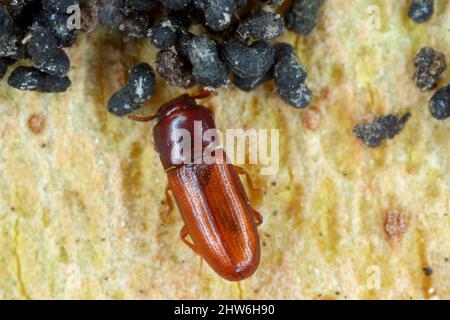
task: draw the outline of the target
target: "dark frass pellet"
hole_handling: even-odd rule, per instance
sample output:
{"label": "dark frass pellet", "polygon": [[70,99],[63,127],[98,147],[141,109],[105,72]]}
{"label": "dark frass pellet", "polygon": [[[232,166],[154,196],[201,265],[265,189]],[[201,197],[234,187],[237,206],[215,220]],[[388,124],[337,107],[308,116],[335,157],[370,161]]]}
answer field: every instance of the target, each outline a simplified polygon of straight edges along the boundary
{"label": "dark frass pellet", "polygon": [[288,90],[297,88],[306,81],[307,76],[307,72],[304,66],[298,62],[297,57],[293,54],[288,54],[282,57],[276,64],[274,70],[274,76],[276,83],[278,87],[284,90]]}
{"label": "dark frass pellet", "polygon": [[13,30],[14,21],[6,6],[0,3],[0,33],[9,33]]}
{"label": "dark frass pellet", "polygon": [[223,31],[231,25],[233,16],[238,9],[240,5],[237,0],[194,0],[194,5],[201,9],[203,12],[206,27],[207,27],[213,31],[218,32]]}
{"label": "dark frass pellet", "polygon": [[151,25],[151,21],[146,13],[137,12],[130,12],[122,17],[121,21],[118,26],[119,31],[120,31],[125,35],[129,37],[140,38],[146,38],[148,30]]}
{"label": "dark frass pellet", "polygon": [[325,0],[294,0],[292,5],[286,14],[285,18],[286,22],[286,25],[288,29],[301,35],[308,35],[316,27],[318,18],[318,13],[323,4],[324,4]]}
{"label": "dark frass pellet", "polygon": [[288,88],[277,87],[277,91],[278,95],[287,103],[296,108],[300,108],[301,109],[305,108],[311,104],[312,100],[312,91],[308,88],[306,84],[301,84],[296,87],[292,89]]}
{"label": "dark frass pellet", "polygon": [[381,145],[382,141],[386,139],[393,139],[396,135],[400,133],[411,116],[410,112],[400,117],[395,115],[390,115],[378,117],[373,121],[369,123],[365,124],[359,124],[353,128],[353,132],[356,137],[362,141],[364,145],[371,148],[375,148]]}
{"label": "dark frass pellet", "polygon": [[243,43],[235,41],[227,42],[223,45],[223,57],[228,66],[233,72],[233,73],[242,78],[253,78],[260,77],[266,73],[272,66],[274,62],[274,48],[269,42],[263,41],[257,41],[249,46]]}
{"label": "dark frass pellet", "polygon": [[113,114],[117,116],[124,116],[129,114],[139,109],[142,105],[137,103],[132,100],[134,100],[133,95],[128,87],[124,87],[112,95],[112,96],[108,102],[108,111]]}
{"label": "dark frass pellet", "polygon": [[414,59],[414,63],[416,70],[413,76],[413,80],[415,81],[417,86],[423,90],[421,91],[427,91],[431,90],[435,88],[441,75],[445,70],[447,68],[445,55],[440,52],[432,48],[424,47],[420,51]]}
{"label": "dark frass pellet", "polygon": [[19,52],[19,44],[17,39],[14,34],[4,33],[0,33],[0,57],[12,57],[16,56]]}
{"label": "dark frass pellet", "polygon": [[429,103],[429,108],[431,113],[434,118],[440,120],[444,120],[450,117],[450,83],[448,85],[440,89],[434,94]]}
{"label": "dark frass pellet", "polygon": [[155,46],[160,49],[168,49],[172,47],[175,43],[177,39],[177,32],[181,27],[176,20],[170,17],[165,17],[160,22],[149,29],[147,36],[151,43]]}
{"label": "dark frass pellet", "polygon": [[408,15],[414,22],[419,23],[423,23],[429,20],[432,16],[434,12],[434,0],[412,0],[409,8]]}
{"label": "dark frass pellet", "polygon": [[279,61],[286,56],[295,55],[295,51],[294,47],[290,44],[288,43],[282,42],[274,45],[275,57],[275,62],[277,62]]}
{"label": "dark frass pellet", "polygon": [[42,0],[42,4],[43,8],[47,10],[52,12],[67,13],[67,9],[71,6],[75,6],[73,5],[79,6],[80,4],[80,0]]}
{"label": "dark frass pellet", "polygon": [[432,275],[433,271],[433,269],[432,268],[427,266],[427,267],[422,268],[422,270],[425,276],[427,276],[427,277]]}
{"label": "dark frass pellet", "polygon": [[156,72],[170,85],[174,87],[184,88],[186,89],[192,87],[195,83],[192,74],[192,69],[186,66],[182,58],[176,53],[169,50],[163,50],[158,53],[155,64],[156,64]]}
{"label": "dark frass pellet", "polygon": [[8,66],[6,59],[2,58],[0,58],[0,80],[2,80],[7,70]]}
{"label": "dark frass pellet", "polygon": [[278,7],[283,4],[284,0],[261,0],[261,2],[272,7]]}
{"label": "dark frass pellet", "polygon": [[158,0],[126,0],[125,3],[125,9],[130,10],[142,12],[149,12],[157,7],[159,3]]}
{"label": "dark frass pellet", "polygon": [[48,12],[49,11],[43,11],[37,16],[36,21],[49,29],[57,39],[59,45],[66,47],[70,47],[76,42],[77,36],[76,30],[68,27],[68,16],[64,14]]}
{"label": "dark frass pellet", "polygon": [[175,44],[175,48],[178,54],[184,59],[189,59],[189,44],[192,39],[194,36],[193,34],[183,29],[181,29],[177,36],[177,39]]}
{"label": "dark frass pellet", "polygon": [[59,77],[50,75],[40,71],[38,69],[31,67],[17,67],[11,74],[8,79],[8,83],[10,86],[20,90],[25,90],[42,92],[47,93],[57,93],[64,92],[70,87],[71,83],[68,77]]}
{"label": "dark frass pellet", "polygon": [[124,0],[99,0],[98,13],[98,19],[101,24],[111,28],[117,28],[123,21],[125,15],[122,10],[124,5]]}
{"label": "dark frass pellet", "polygon": [[0,57],[11,57],[17,54],[18,50],[18,41],[16,37],[13,32],[14,21],[6,6],[0,4]]}
{"label": "dark frass pellet", "polygon": [[200,84],[208,88],[218,88],[224,86],[228,83],[228,72],[224,64],[221,60],[219,54],[218,47],[215,41],[210,38],[206,35],[199,35],[193,37],[189,43],[188,49],[189,59],[193,67],[193,77],[197,84]]}
{"label": "dark frass pellet", "polygon": [[146,63],[139,63],[131,68],[127,82],[127,86],[129,89],[134,103],[142,104],[148,100],[155,93],[156,89],[156,77],[154,72],[150,65]]}
{"label": "dark frass pellet", "polygon": [[67,55],[58,45],[56,38],[50,30],[36,23],[32,26],[31,37],[27,43],[27,49],[32,59],[34,66],[38,69],[51,75],[62,77],[66,75],[70,68],[70,61]]}
{"label": "dark frass pellet", "polygon": [[241,90],[247,92],[249,92],[255,89],[263,83],[267,81],[270,81],[273,77],[273,72],[274,71],[270,70],[269,71],[264,74],[264,75],[252,78],[241,78],[235,75],[232,81],[235,86]]}
{"label": "dark frass pellet", "polygon": [[159,0],[160,3],[165,7],[172,10],[181,10],[187,7],[191,0]]}
{"label": "dark frass pellet", "polygon": [[237,32],[241,38],[245,39],[252,38],[258,40],[272,40],[278,37],[283,33],[285,24],[283,18],[278,14],[259,9],[253,11],[248,17],[241,22],[237,29]]}

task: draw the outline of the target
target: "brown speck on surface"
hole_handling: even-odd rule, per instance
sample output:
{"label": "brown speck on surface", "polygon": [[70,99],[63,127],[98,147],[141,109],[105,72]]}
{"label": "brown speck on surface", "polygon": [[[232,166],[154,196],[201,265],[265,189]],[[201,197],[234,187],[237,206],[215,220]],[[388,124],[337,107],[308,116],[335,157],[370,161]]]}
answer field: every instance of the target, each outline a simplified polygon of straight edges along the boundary
{"label": "brown speck on surface", "polygon": [[314,130],[320,127],[322,117],[320,111],[315,109],[309,109],[311,110],[307,110],[304,114],[303,120],[304,122],[306,127],[311,130]]}
{"label": "brown speck on surface", "polygon": [[28,118],[28,125],[31,131],[35,134],[39,134],[43,132],[45,128],[46,124],[46,119],[44,115],[40,114],[34,114]]}
{"label": "brown speck on surface", "polygon": [[427,277],[432,275],[433,271],[431,267],[427,266],[427,267],[422,268],[422,270],[425,275],[426,277],[427,275]]}
{"label": "brown speck on surface", "polygon": [[403,235],[407,231],[410,221],[408,216],[397,209],[390,209],[385,212],[384,218],[384,230],[387,236],[388,241],[392,244],[398,243]]}

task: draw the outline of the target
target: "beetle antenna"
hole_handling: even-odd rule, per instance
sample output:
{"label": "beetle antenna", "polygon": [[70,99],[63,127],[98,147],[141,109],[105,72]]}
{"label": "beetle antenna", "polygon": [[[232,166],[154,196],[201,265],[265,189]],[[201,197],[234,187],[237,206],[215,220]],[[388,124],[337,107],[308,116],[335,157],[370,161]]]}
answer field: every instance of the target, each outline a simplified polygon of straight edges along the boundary
{"label": "beetle antenna", "polygon": [[201,87],[200,91],[197,95],[191,96],[194,100],[203,99],[211,96],[214,94],[210,91],[206,91],[204,87]]}
{"label": "beetle antenna", "polygon": [[131,114],[132,115],[128,115],[128,118],[135,121],[142,122],[147,122],[151,121],[157,117],[157,115],[147,116],[143,116],[145,117],[138,116]]}

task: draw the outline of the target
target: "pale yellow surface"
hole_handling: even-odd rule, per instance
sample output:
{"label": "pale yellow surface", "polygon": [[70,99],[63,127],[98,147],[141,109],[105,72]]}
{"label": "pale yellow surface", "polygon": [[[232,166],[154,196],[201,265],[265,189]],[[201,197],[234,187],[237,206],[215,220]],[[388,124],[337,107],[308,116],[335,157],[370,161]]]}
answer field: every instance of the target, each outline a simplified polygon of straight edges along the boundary
{"label": "pale yellow surface", "polygon": [[[265,191],[251,195],[252,202],[265,218],[259,231],[263,245],[261,265],[253,277],[240,283],[225,282],[183,244],[178,235],[182,222],[178,210],[169,211],[164,196],[166,178],[154,149],[150,124],[141,124],[114,117],[106,112],[106,100],[124,81],[127,68],[139,61],[153,62],[155,52],[146,41],[125,43],[113,35],[100,32],[82,36],[70,53],[73,65],[70,75],[74,85],[66,94],[48,95],[13,90],[2,80],[0,87],[0,298],[128,299],[193,298],[253,299],[370,298],[450,298],[450,236],[450,188],[449,137],[450,121],[433,120],[426,106],[432,93],[422,93],[411,80],[413,56],[423,46],[431,46],[443,52],[450,62],[450,1],[438,0],[436,13],[430,22],[418,26],[406,17],[407,1],[373,0],[328,0],[321,15],[318,29],[305,39],[288,32],[283,38],[296,46],[300,58],[310,72],[308,82],[315,95],[313,105],[305,111],[295,110],[275,95],[273,83],[266,84],[249,95],[230,87],[219,90],[218,95],[203,102],[215,111],[219,128],[279,128],[281,166],[278,174],[270,177],[259,176],[259,166],[247,166],[256,184]],[[364,148],[351,134],[354,124],[375,115],[412,112],[412,117],[401,134],[374,150]],[[142,113],[152,113],[163,102],[182,92],[166,87],[160,80],[158,92]],[[38,135],[29,130],[28,119],[35,114],[45,116],[45,128]],[[381,30],[370,30],[367,21],[373,18],[371,4],[380,8]],[[450,72],[447,68],[440,85],[450,83]],[[428,278],[421,269],[428,266],[434,270]],[[386,225],[386,216],[396,223]]]}

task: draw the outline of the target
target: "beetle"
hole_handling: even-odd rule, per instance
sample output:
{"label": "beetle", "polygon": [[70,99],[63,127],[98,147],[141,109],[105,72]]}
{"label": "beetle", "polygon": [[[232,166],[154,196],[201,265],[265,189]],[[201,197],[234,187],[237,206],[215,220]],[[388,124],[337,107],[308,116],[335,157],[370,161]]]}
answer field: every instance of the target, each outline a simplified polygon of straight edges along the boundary
{"label": "beetle", "polygon": [[[263,223],[262,217],[251,205],[239,175],[246,175],[249,187],[253,188],[249,175],[243,168],[232,165],[227,160],[225,152],[219,146],[212,153],[219,151],[223,154],[213,162],[209,164],[192,162],[199,155],[195,151],[189,156],[181,156],[179,152],[181,141],[173,139],[173,133],[178,129],[185,129],[193,138],[195,121],[201,121],[203,134],[207,129],[216,129],[213,112],[208,108],[197,104],[195,100],[209,96],[208,92],[204,91],[200,94],[195,96],[184,94],[162,105],[154,116],[146,117],[141,117],[134,115],[128,115],[131,120],[146,122],[157,118],[157,123],[153,129],[155,147],[168,178],[168,186],[166,190],[169,206],[172,208],[169,191],[173,194],[185,225],[180,230],[180,236],[184,243],[208,263],[213,270],[225,279],[232,281],[239,281],[250,277],[256,270],[260,261],[260,243],[257,227]],[[209,144],[202,142],[202,153]],[[187,240],[188,235],[192,241]]]}

